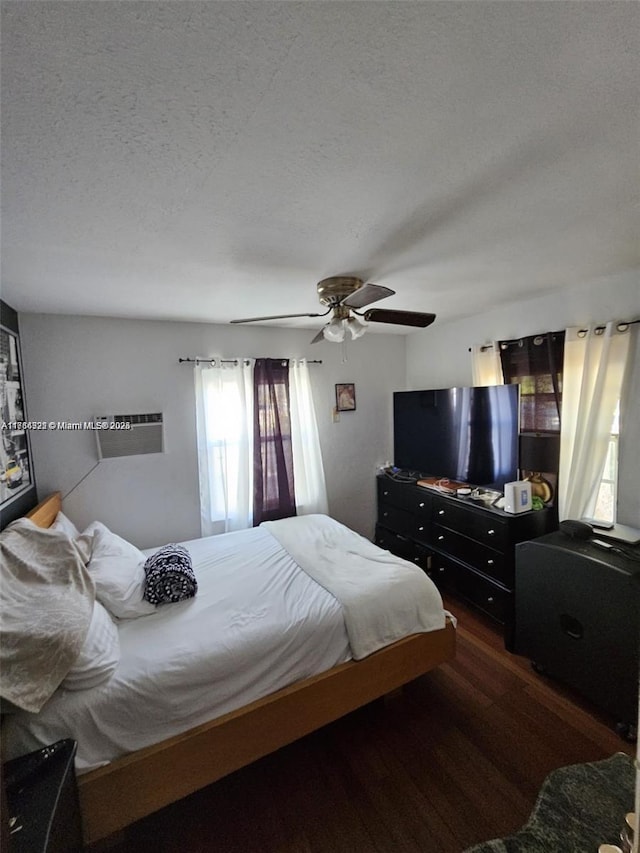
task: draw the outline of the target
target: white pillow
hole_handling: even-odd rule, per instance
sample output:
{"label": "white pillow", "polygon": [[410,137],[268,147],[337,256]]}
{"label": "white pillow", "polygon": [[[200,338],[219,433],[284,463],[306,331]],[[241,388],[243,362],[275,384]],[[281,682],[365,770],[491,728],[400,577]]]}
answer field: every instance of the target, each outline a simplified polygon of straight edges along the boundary
{"label": "white pillow", "polygon": [[74,539],[80,536],[80,532],[69,518],[60,511],[57,515],[53,523],[50,527],[50,529],[65,533],[69,538]]}
{"label": "white pillow", "polygon": [[109,530],[103,523],[94,520],[80,537],[79,544],[89,555],[87,568],[96,586],[96,597],[112,615],[119,619],[135,618],[156,612],[156,607],[143,599],[145,580],[144,564],[146,557],[140,550]]}
{"label": "white pillow", "polygon": [[116,626],[109,614],[99,601],[95,601],[90,626],[79,656],[61,684],[62,688],[73,691],[88,689],[97,686],[110,678],[115,670],[120,659],[120,651],[118,631]]}

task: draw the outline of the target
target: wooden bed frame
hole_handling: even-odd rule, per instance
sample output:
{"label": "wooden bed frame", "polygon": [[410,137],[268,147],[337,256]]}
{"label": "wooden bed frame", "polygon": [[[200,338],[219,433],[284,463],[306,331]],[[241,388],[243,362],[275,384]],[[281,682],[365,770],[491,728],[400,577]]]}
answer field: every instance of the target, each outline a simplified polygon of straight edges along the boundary
{"label": "wooden bed frame", "polygon": [[[79,776],[78,781],[85,844],[95,842],[284,746],[426,673],[455,655],[455,628],[448,619],[444,629],[409,636],[359,661],[349,661],[319,675],[311,677],[181,734],[118,759],[106,766]],[[61,507],[61,495],[57,492],[49,496],[27,515],[38,526],[49,528]]]}

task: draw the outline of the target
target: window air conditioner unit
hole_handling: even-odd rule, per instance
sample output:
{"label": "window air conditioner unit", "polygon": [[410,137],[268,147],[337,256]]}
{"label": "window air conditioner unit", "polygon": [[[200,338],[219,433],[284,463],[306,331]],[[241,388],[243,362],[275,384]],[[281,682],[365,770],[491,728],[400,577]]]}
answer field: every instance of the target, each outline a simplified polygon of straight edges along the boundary
{"label": "window air conditioner unit", "polygon": [[95,425],[99,460],[105,459],[164,452],[163,421],[163,413],[148,413],[144,414],[129,414],[99,415],[94,418]]}

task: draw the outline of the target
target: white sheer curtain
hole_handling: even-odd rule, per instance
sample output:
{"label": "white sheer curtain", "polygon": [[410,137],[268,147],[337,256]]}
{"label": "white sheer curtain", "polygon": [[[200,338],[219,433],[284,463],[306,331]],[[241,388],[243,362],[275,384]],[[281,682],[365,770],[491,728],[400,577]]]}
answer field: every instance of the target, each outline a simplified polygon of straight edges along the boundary
{"label": "white sheer curtain", "polygon": [[630,348],[630,336],[628,325],[619,332],[616,321],[581,329],[572,328],[566,329],[564,356],[558,506],[560,520],[593,516],[598,485],[602,476],[616,406],[620,397],[626,364]]}
{"label": "white sheer curtain", "polygon": [[197,441],[199,468],[201,518],[201,532],[203,536],[246,528],[252,526],[253,486],[253,364],[244,358],[228,362],[215,361],[211,366],[195,366]]}
{"label": "white sheer curtain", "polygon": [[[216,360],[212,365],[197,365],[195,369],[196,413],[201,515],[201,534],[205,536],[251,527],[253,523],[253,359],[236,359],[229,362]],[[289,371],[290,405],[296,510],[298,514],[328,513],[327,494],[308,366],[306,360],[291,360]]]}
{"label": "white sheer curtain", "polygon": [[328,506],[325,479],[316,419],[312,396],[309,369],[306,360],[290,360],[289,373],[290,406],[295,498],[297,514],[328,513]]}
{"label": "white sheer curtain", "polygon": [[498,341],[491,344],[477,345],[472,346],[472,377],[474,386],[487,386],[500,385],[504,384]]}

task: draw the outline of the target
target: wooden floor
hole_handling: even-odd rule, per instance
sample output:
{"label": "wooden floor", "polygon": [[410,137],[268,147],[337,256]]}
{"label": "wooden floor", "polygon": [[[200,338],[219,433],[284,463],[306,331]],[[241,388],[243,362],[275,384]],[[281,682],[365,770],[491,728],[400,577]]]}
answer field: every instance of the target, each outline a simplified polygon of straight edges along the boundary
{"label": "wooden floor", "polygon": [[459,618],[457,658],[383,701],[376,702],[129,828],[108,845],[110,853],[331,853],[457,853],[474,843],[513,832],[527,819],[542,781],[551,770],[567,764],[601,759],[618,751],[633,752],[632,746],[614,734],[610,721],[601,719],[586,704],[532,670],[528,662],[504,651],[500,634],[490,624],[455,600],[444,603]]}

